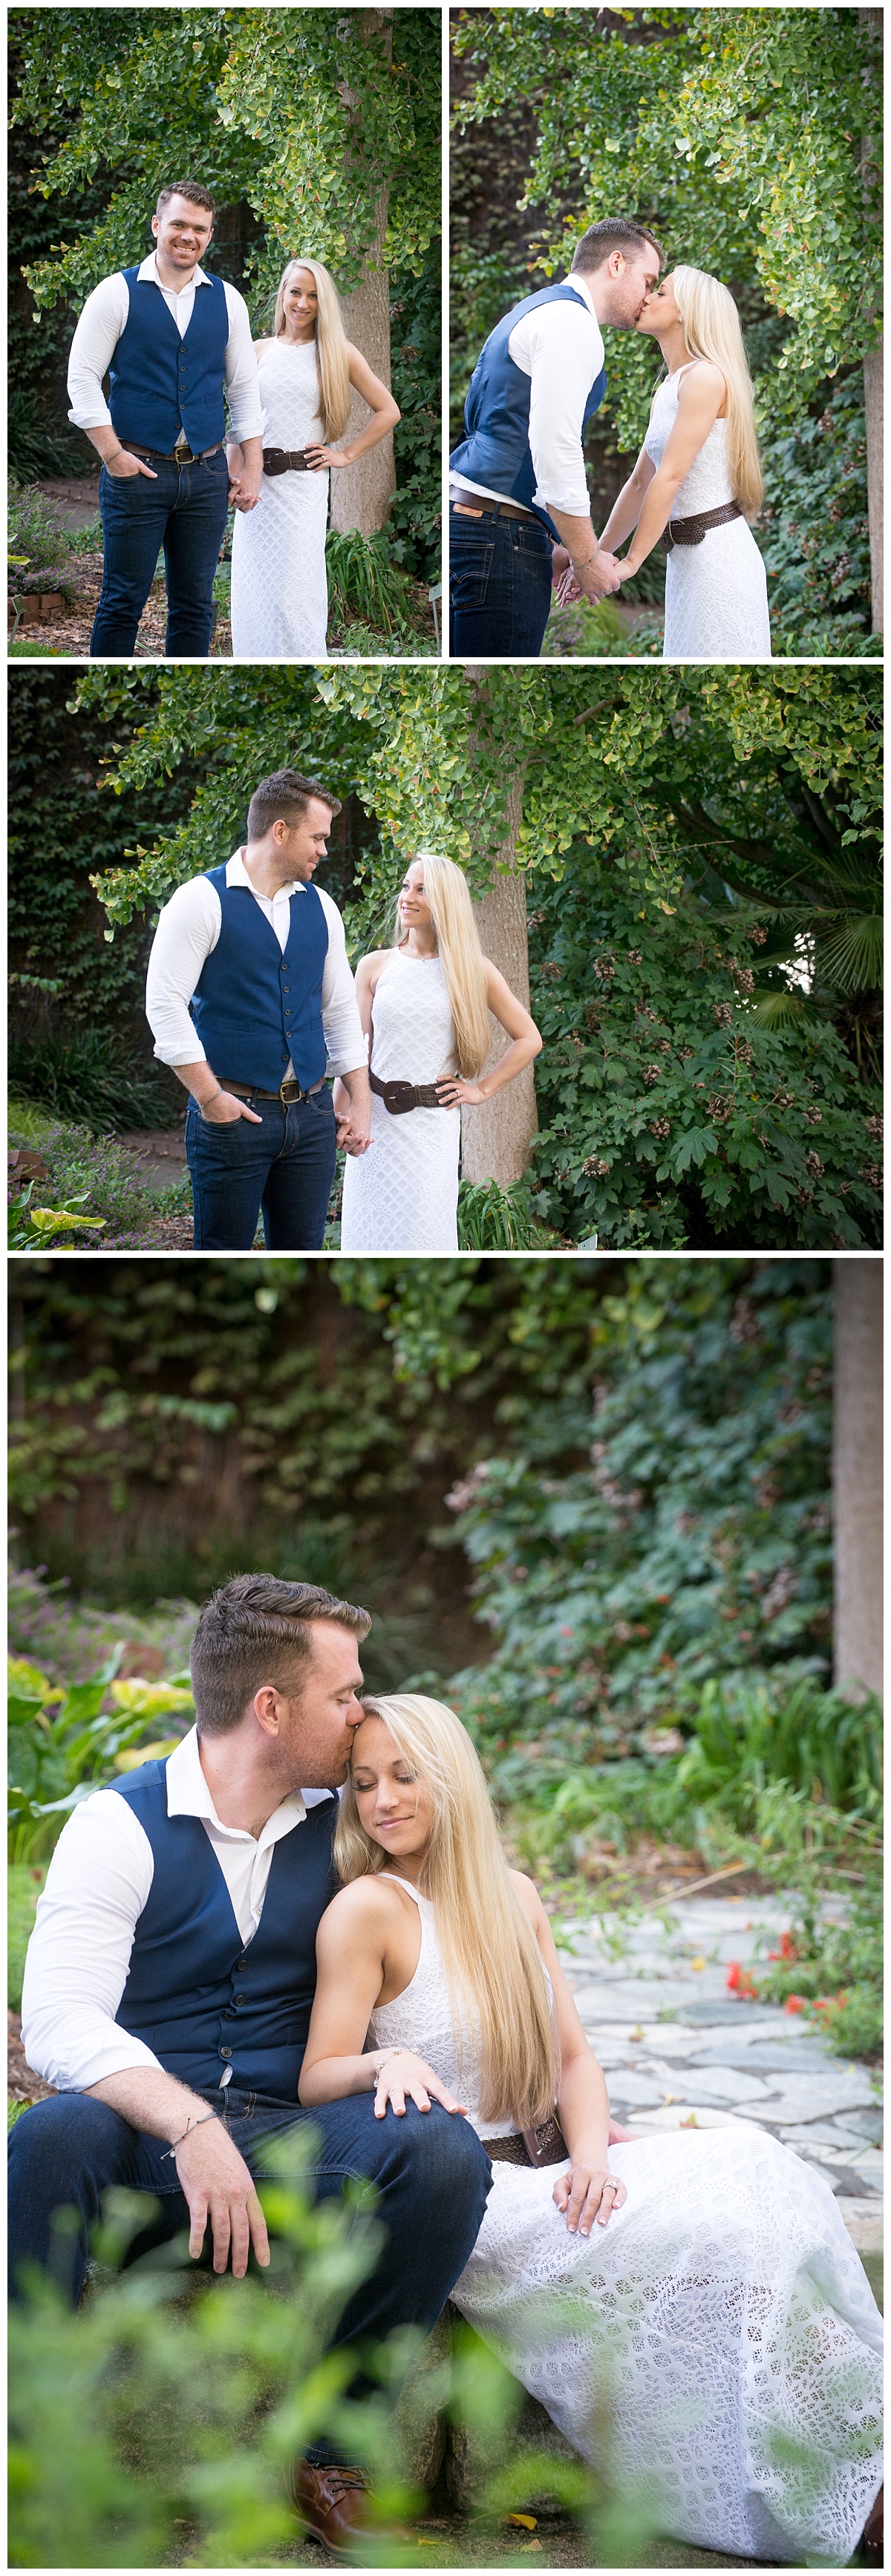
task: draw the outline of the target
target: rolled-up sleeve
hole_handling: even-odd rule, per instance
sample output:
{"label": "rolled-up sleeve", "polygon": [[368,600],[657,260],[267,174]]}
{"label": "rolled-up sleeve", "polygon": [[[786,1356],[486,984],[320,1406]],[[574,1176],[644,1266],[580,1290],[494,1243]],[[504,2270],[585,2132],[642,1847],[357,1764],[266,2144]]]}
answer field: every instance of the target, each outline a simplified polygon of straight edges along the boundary
{"label": "rolled-up sleeve", "polygon": [[154,1057],[170,1067],[207,1060],[188,1008],[205,962],[219,939],[222,917],[219,895],[206,877],[200,877],[178,887],[161,912],[149,960],[146,988],[146,1014],[155,1040]]}
{"label": "rolled-up sleeve", "polygon": [[25,1967],[22,2007],[22,2040],[28,2064],[58,2091],[82,2091],[111,2075],[136,2066],[159,2067],[160,2061],[142,2041],[130,2035],[115,2019],[126,1983],[136,1926],[151,1889],[154,1865],[148,1837],[124,1799],[114,1791],[98,1791],[74,1810],[57,1844],[40,1898]]}
{"label": "rolled-up sleeve", "polygon": [[580,518],[590,516],[590,498],[586,481],[582,440],[586,400],[603,364],[603,343],[596,320],[576,305],[562,301],[549,304],[526,316],[510,338],[510,353],[531,377],[529,443],[536,479],[537,503]]}
{"label": "rolled-up sleeve", "polygon": [[328,951],[322,986],[322,1020],[327,1049],[332,1071],[342,1074],[365,1067],[368,1055],[368,1043],[363,1031],[353,978],[347,957],[343,921],[331,898],[318,889],[328,926]]}
{"label": "rolled-up sleeve", "polygon": [[248,310],[243,298],[235,288],[227,284],[225,289],[229,324],[225,366],[225,383],[233,437],[239,441],[262,435],[262,409],[259,390],[257,357],[253,348]]}

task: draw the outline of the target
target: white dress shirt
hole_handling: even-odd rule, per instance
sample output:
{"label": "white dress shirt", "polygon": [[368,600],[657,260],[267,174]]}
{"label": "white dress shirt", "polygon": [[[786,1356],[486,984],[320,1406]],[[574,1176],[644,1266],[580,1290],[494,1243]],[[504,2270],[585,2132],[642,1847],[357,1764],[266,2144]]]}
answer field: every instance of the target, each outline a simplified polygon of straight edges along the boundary
{"label": "white dress shirt", "polygon": [[[83,430],[114,424],[101,387],[129,315],[129,291],[123,273],[119,272],[101,281],[89,296],[75,330],[68,366],[69,420]],[[225,290],[229,327],[225,356],[225,382],[233,438],[239,441],[262,434],[262,414],[258,386],[258,370],[247,307],[239,292],[227,282]],[[196,290],[210,285],[210,278],[197,266],[189,283],[178,290],[162,285],[153,252],[140,265],[138,278],[155,281],[183,339],[192,317]]]}
{"label": "white dress shirt", "polygon": [[[521,371],[531,378],[529,442],[536,479],[535,501],[539,507],[579,517],[590,516],[590,498],[586,482],[582,441],[586,399],[604,364],[604,346],[587,279],[575,272],[566,282],[581,297],[586,310],[566,300],[554,301],[524,315],[515,325],[508,339],[509,356]],[[453,471],[451,483],[502,501],[506,496]]]}
{"label": "white dress shirt", "polygon": [[[218,892],[205,875],[179,886],[161,913],[149,961],[145,1007],[155,1040],[154,1055],[170,1067],[207,1060],[188,1008],[205,962],[217,944],[222,926],[222,909]],[[339,1074],[365,1067],[367,1046],[346,951],[343,921],[332,899],[321,888],[317,890],[328,928],[328,951],[323,975],[321,1005],[323,1027],[331,1070]],[[226,885],[247,887],[274,930],[283,953],[289,936],[291,898],[307,889],[289,882],[269,897],[256,892],[239,849],[230,859],[226,869]],[[290,1062],[283,1080],[294,1079]],[[219,1069],[236,1079],[233,1067]]]}
{"label": "white dress shirt", "polygon": [[[27,1954],[22,2001],[22,2039],[27,2061],[46,2082],[64,2091],[81,2091],[110,2075],[137,2065],[160,2069],[160,2061],[141,2039],[131,2036],[115,2020],[128,1975],[135,1930],[152,1886],[154,1861],[151,1844],[135,1813],[116,1789],[102,1789],[80,1802],[67,1822],[53,1854]],[[200,1816],[225,1880],[242,1944],[246,1949],[259,1926],[275,1844],[305,1821],[308,1808],[333,1794],[316,1788],[292,1793],[274,1810],[258,1837],[219,1822],[201,1765],[194,1726],[167,1762],[167,1814]],[[237,2062],[221,2081],[238,2080]]]}

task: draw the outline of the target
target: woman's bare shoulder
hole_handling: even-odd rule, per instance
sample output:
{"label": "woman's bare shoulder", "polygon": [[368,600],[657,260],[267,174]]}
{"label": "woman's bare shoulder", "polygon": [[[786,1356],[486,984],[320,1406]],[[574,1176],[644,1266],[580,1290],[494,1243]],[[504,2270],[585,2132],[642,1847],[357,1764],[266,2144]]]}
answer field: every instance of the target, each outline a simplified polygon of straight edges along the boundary
{"label": "woman's bare shoulder", "polygon": [[339,1934],[355,1933],[364,1925],[369,1928],[394,1920],[399,1910],[399,1892],[392,1884],[376,1875],[369,1873],[342,1887],[331,1900],[321,1919],[322,1924]]}
{"label": "woman's bare shoulder", "polygon": [[512,1868],[509,1874],[516,1893],[525,1913],[535,1926],[545,1913],[541,1899],[533,1881],[528,1875]]}

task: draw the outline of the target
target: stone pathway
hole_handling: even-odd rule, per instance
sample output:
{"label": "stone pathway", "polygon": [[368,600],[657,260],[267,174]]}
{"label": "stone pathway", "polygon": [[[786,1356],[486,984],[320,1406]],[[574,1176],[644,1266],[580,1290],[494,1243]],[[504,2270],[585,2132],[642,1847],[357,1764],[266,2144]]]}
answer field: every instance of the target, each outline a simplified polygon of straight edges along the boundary
{"label": "stone pathway", "polygon": [[801,2016],[732,1997],[726,1982],[731,1961],[753,1969],[788,1926],[788,1912],[778,1900],[727,1895],[669,1902],[630,1925],[607,1919],[567,1927],[563,1960],[587,2034],[604,2068],[615,2117],[642,2131],[694,2123],[701,2128],[753,2121],[819,2168],[838,2198],[846,2225],[872,2276],[882,2240],[883,2176],[881,2095],[874,2069],[833,2056]]}

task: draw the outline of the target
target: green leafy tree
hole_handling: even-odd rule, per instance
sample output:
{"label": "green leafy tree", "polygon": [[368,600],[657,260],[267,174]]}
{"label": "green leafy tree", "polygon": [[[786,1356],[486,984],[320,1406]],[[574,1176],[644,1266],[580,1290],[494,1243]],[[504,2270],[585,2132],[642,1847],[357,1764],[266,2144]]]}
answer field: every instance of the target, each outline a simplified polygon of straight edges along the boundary
{"label": "green leafy tree", "polygon": [[[494,231],[482,209],[482,259],[476,251],[472,192],[457,255],[484,328],[490,328],[499,291],[525,292],[565,266],[580,229],[614,207],[650,224],[670,253],[716,272],[734,289],[747,331],[770,483],[763,543],[778,634],[798,635],[795,651],[827,649],[801,639],[823,628],[836,652],[862,633],[870,566],[865,514],[862,370],[871,364],[880,333],[880,212],[878,151],[881,38],[877,12],[707,9],[665,12],[656,23],[631,8],[609,13],[608,22],[584,9],[498,9],[460,14],[454,39],[460,65],[457,128],[514,132],[519,101],[531,115],[514,166],[528,230],[520,243],[506,214]],[[611,337],[607,412],[621,456],[638,446],[644,434],[655,372],[652,348],[630,335]],[[804,524],[813,548],[794,581],[789,522]],[[835,416],[832,388],[840,372],[858,412],[847,428]],[[827,451],[833,488],[831,529],[820,506]],[[878,511],[880,458],[869,457]]]}
{"label": "green leafy tree", "polygon": [[157,190],[172,176],[199,176],[224,210],[245,206],[252,221],[243,274],[252,309],[266,328],[281,266],[301,247],[327,262],[348,301],[369,279],[380,280],[379,322],[388,346],[367,351],[378,372],[389,374],[388,275],[431,278],[425,259],[438,228],[440,203],[439,26],[429,10],[408,10],[393,10],[211,9],[120,12],[94,28],[80,9],[59,9],[50,28],[38,10],[15,13],[21,79],[13,119],[51,142],[32,183],[47,201],[64,202],[105,170],[111,174],[110,194],[93,221],[73,242],[25,269],[37,316],[63,299],[78,308],[99,278],[143,253]]}

